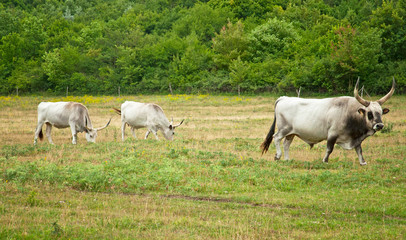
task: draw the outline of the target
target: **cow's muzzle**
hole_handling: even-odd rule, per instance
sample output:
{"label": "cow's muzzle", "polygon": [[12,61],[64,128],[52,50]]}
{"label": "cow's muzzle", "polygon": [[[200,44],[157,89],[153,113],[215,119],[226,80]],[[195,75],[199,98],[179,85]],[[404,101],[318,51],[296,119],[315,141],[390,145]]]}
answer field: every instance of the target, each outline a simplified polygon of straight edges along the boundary
{"label": "cow's muzzle", "polygon": [[376,131],[380,131],[382,128],[383,130],[384,124],[382,123],[378,123],[374,125],[373,129]]}

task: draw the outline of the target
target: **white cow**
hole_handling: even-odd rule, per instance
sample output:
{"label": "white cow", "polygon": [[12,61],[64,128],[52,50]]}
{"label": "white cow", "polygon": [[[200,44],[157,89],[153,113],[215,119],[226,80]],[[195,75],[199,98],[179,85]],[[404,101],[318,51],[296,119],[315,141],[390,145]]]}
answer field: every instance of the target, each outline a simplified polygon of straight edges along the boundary
{"label": "white cow", "polygon": [[177,125],[173,125],[173,119],[170,123],[164,114],[163,109],[159,106],[155,104],[151,103],[143,103],[131,101],[125,101],[121,106],[121,110],[113,108],[117,113],[117,114],[121,115],[122,124],[121,128],[122,132],[122,140],[125,141],[125,128],[127,124],[131,127],[132,135],[136,138],[135,134],[134,129],[147,128],[147,131],[145,135],[146,140],[148,136],[152,131],[158,141],[157,131],[161,130],[165,138],[172,141],[173,137],[175,128],[181,125],[184,120],[183,120]]}
{"label": "white cow", "polygon": [[[388,113],[390,109],[384,108],[382,110],[382,105],[391,97],[395,89],[395,80],[393,79],[392,87],[388,94],[376,101],[368,101],[359,96],[358,91],[359,78],[354,89],[354,97],[342,97],[319,99],[308,99],[288,97],[280,97],[275,104],[275,115],[274,120],[269,132],[261,146],[263,153],[267,152],[271,143],[273,138],[275,139],[276,153],[275,160],[280,160],[282,153],[279,142],[285,137],[284,146],[285,159],[289,159],[289,148],[295,136],[300,138],[311,146],[324,140],[327,140],[327,148],[323,161],[328,163],[328,159],[336,143],[346,149],[355,149],[361,165],[366,164],[362,154],[361,144],[364,139],[375,134],[375,132],[380,130],[385,126],[382,122],[382,115]],[[275,134],[275,125],[278,124],[278,130]]]}
{"label": "white cow", "polygon": [[73,138],[71,143],[76,144],[77,140],[77,132],[86,132],[86,138],[88,142],[96,142],[97,131],[101,130],[105,128],[110,124],[111,118],[107,124],[103,127],[99,128],[93,128],[89,117],[88,110],[85,106],[79,103],[73,102],[41,102],[38,106],[38,122],[35,133],[34,142],[34,146],[37,142],[37,138],[43,139],[42,127],[45,122],[46,126],[46,134],[48,139],[51,144],[53,144],[51,136],[52,125],[58,128],[66,128],[70,126]]}

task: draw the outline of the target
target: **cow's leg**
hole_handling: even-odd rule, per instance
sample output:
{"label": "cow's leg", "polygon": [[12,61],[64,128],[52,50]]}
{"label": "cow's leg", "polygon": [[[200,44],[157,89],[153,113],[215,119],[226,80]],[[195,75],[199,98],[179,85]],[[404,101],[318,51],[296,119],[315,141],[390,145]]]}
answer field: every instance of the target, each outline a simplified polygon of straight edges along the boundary
{"label": "cow's leg", "polygon": [[50,144],[54,144],[52,140],[51,135],[52,125],[48,123],[46,123],[46,135]]}
{"label": "cow's leg", "polygon": [[[35,146],[37,144],[37,140],[40,134],[40,132],[42,132],[42,127],[44,123],[42,122],[38,122],[37,127],[35,133],[34,140],[34,144]],[[40,140],[41,139],[42,141],[42,133],[41,134]]]}
{"label": "cow's leg", "polygon": [[158,138],[157,133],[158,129],[154,127],[150,127],[149,129],[148,127],[148,132],[146,133],[145,140],[151,131],[154,135],[157,141],[158,140],[160,139]]}
{"label": "cow's leg", "polygon": [[157,141],[158,140],[160,139],[158,138],[157,133],[158,129],[154,126],[149,126],[151,127],[147,127],[148,130],[145,136],[145,139],[147,139],[148,135],[152,132],[154,135]]}
{"label": "cow's leg", "polygon": [[122,122],[121,130],[122,132],[122,141],[126,140],[125,139],[125,131],[126,123],[124,122]]}
{"label": "cow's leg", "polygon": [[285,160],[289,160],[289,149],[290,145],[292,142],[294,138],[294,135],[290,135],[286,136],[283,144],[284,146],[284,156]]}
{"label": "cow's leg", "polygon": [[157,135],[157,131],[152,131],[152,132],[154,135],[156,139],[156,140],[160,140],[159,139]]}
{"label": "cow's leg", "polygon": [[274,140],[276,149],[275,160],[280,160],[280,159],[282,155],[282,151],[280,146],[280,142],[283,137],[276,137],[275,135]]}
{"label": "cow's leg", "polygon": [[72,144],[76,144],[77,142],[77,135],[75,123],[69,123],[72,135]]}
{"label": "cow's leg", "polygon": [[151,130],[147,130],[146,134],[145,135],[144,139],[147,139],[148,135],[149,137],[150,131]]}
{"label": "cow's leg", "polygon": [[335,136],[331,137],[330,136],[327,140],[327,143],[326,154],[324,158],[323,157],[323,162],[328,163],[328,159],[334,148],[335,142],[336,144],[337,137]]}
{"label": "cow's leg", "polygon": [[133,127],[131,127],[131,131],[134,138],[137,138],[135,132],[135,128]]}
{"label": "cow's leg", "polygon": [[282,151],[280,145],[281,140],[289,133],[290,129],[285,128],[283,129],[278,130],[278,132],[273,136],[275,144],[276,149],[275,160],[279,160],[280,159],[282,155]]}
{"label": "cow's leg", "polygon": [[362,149],[361,145],[358,145],[355,149],[356,152],[358,156],[361,167],[362,166],[367,164],[364,159],[362,153]]}

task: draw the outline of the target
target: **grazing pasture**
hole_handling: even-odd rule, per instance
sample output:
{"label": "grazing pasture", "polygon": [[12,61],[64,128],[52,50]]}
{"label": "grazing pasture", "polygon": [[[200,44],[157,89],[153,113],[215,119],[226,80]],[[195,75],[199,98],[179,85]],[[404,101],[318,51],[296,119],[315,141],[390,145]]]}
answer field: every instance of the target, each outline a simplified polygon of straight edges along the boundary
{"label": "grazing pasture", "polygon": [[[275,148],[273,144],[263,157],[259,148],[272,124],[275,96],[251,96],[247,97],[196,95],[152,96],[100,97],[0,97],[0,239],[15,239],[99,239],[357,239],[404,239],[406,235],[406,96],[394,96],[384,105],[392,111],[383,117],[386,129],[363,141],[363,153],[368,165],[360,167],[355,150],[343,150],[337,145],[328,164],[322,163],[326,141],[316,145],[313,149],[296,137],[292,144],[289,161],[274,161]],[[78,145],[72,145],[70,129],[53,129],[52,135],[55,145],[50,145],[46,139],[33,146],[37,115],[37,105],[42,101],[76,101],[86,104],[94,126],[103,126],[109,117],[114,116],[109,127],[99,133],[96,144],[87,143],[84,133],[78,133]],[[128,127],[125,142],[121,141],[121,121],[111,108],[118,108],[126,100],[157,103],[162,107],[167,117],[175,122],[185,121],[176,131],[173,141],[166,141],[159,131],[160,142],[152,136],[143,141],[146,129],[136,130],[138,139],[133,139]]]}

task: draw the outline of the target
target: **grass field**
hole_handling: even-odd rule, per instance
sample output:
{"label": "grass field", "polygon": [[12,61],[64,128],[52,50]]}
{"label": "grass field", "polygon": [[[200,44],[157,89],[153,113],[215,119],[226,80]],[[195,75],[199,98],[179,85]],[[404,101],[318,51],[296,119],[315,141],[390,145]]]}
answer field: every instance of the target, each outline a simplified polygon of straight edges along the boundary
{"label": "grass field", "polygon": [[[406,96],[394,96],[384,105],[392,111],[383,117],[387,129],[363,141],[364,158],[369,165],[360,167],[355,150],[348,151],[336,146],[328,164],[322,164],[326,143],[322,142],[312,149],[297,137],[292,144],[289,161],[273,161],[275,150],[273,143],[268,154],[262,156],[259,148],[273,120],[273,108],[276,97],[270,96],[246,97],[195,95],[170,95],[170,96],[84,97],[53,98],[27,97],[0,97],[0,239],[406,239],[406,111]],[[37,105],[42,101],[80,101],[88,107],[93,126],[102,127],[114,113],[111,108],[120,106],[126,100],[158,103],[169,119],[173,116],[175,124],[185,118],[184,124],[176,130],[175,141],[166,141],[160,132],[158,142],[151,134],[148,140],[143,140],[146,130],[137,130],[137,139],[133,138],[128,127],[125,142],[121,142],[120,117],[116,115],[108,128],[100,132],[95,144],[87,143],[83,133],[78,134],[78,145],[71,145],[70,129],[53,129],[52,135],[55,145],[48,144],[47,139],[33,146],[34,131],[37,119]]]}

